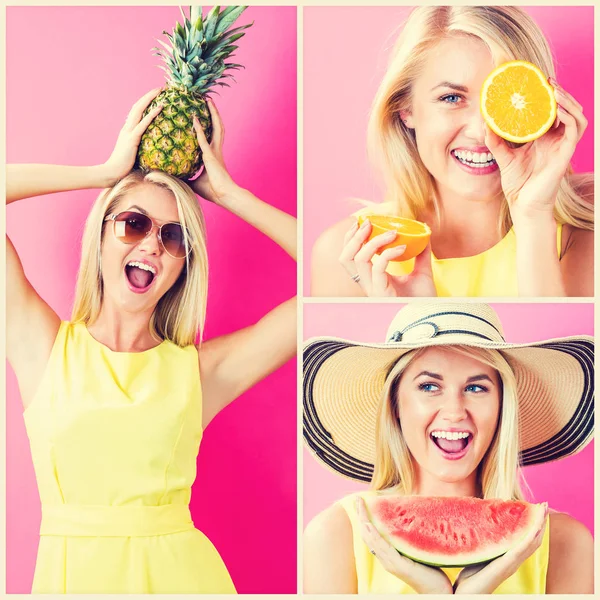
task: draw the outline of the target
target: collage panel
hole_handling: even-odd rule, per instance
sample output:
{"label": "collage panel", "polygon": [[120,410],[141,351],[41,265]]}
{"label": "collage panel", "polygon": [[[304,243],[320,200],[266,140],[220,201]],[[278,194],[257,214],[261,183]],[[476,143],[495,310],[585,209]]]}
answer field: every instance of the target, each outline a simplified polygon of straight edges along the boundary
{"label": "collage panel", "polygon": [[594,304],[474,303],[420,301],[407,304],[304,304],[303,402],[304,426],[303,487],[303,593],[315,593],[592,593],[594,570],[594,445],[592,441],[594,412]]}
{"label": "collage panel", "polygon": [[594,6],[350,6],[304,8],[304,84],[304,288],[306,297],[391,297],[436,296],[500,298],[522,296],[538,297],[593,296],[593,244]]}
{"label": "collage panel", "polygon": [[6,9],[7,169],[7,367],[6,593],[211,593],[296,594],[297,588],[297,405],[296,216],[297,202],[297,6],[258,7],[96,6],[11,6]]}

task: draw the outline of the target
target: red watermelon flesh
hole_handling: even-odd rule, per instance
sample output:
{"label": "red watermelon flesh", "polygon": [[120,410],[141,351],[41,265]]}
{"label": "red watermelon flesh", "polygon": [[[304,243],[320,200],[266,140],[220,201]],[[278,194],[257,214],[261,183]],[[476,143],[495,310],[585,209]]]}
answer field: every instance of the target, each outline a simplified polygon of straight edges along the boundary
{"label": "red watermelon flesh", "polygon": [[517,501],[488,500],[466,497],[395,496],[380,494],[364,497],[371,521],[382,536],[402,554],[416,561],[434,566],[457,567],[489,561],[503,554],[525,537],[538,522],[540,511],[545,511],[544,506]]}

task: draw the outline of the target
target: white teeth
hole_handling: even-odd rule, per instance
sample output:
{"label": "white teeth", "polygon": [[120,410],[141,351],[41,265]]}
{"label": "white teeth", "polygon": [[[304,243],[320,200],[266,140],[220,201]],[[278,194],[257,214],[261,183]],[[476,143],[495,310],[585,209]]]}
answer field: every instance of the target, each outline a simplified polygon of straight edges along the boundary
{"label": "white teeth", "polygon": [[495,163],[495,161],[491,153],[479,153],[468,151],[460,151],[454,150],[453,153],[461,162],[477,168],[488,167]]}
{"label": "white teeth", "polygon": [[467,438],[470,434],[467,432],[453,432],[439,431],[435,431],[431,433],[431,437],[441,438],[451,440],[455,440]]}
{"label": "white teeth", "polygon": [[152,266],[136,261],[131,261],[126,265],[129,266],[133,266],[150,272],[154,275],[156,275],[156,270]]}

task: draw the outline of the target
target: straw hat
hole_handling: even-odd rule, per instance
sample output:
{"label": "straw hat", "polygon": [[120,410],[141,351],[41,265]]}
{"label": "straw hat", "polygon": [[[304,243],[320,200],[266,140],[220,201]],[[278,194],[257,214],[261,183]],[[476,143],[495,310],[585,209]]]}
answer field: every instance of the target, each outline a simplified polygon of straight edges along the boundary
{"label": "straw hat", "polygon": [[417,348],[458,344],[500,350],[515,373],[519,405],[520,459],[523,466],[555,460],[579,452],[589,443],[593,434],[594,373],[593,368],[594,346],[592,337],[583,335],[525,344],[510,344],[505,341],[500,321],[494,310],[486,304],[430,303],[412,303],[401,309],[391,323],[384,344],[364,344],[336,338],[324,337],[309,339],[304,348],[304,441],[318,459],[342,475],[360,481],[371,481],[375,456],[375,432],[377,408],[388,372],[403,354]]}

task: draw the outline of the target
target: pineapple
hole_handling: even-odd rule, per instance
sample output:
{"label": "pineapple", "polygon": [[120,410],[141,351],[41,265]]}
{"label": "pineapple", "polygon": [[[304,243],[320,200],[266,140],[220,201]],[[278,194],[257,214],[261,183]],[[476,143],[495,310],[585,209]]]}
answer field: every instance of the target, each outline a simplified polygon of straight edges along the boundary
{"label": "pineapple", "polygon": [[212,124],[206,99],[215,86],[228,86],[224,79],[234,77],[226,71],[243,68],[240,64],[225,62],[238,47],[233,44],[244,35],[243,30],[249,28],[253,23],[230,29],[247,6],[228,6],[221,11],[217,5],[203,18],[201,6],[191,6],[189,20],[183,11],[184,27],[177,23],[171,36],[165,31],[170,44],[159,41],[163,48],[154,48],[155,52],[165,63],[160,66],[167,74],[167,84],[146,110],[145,115],[161,102],[164,107],[148,128],[142,137],[138,152],[137,165],[145,170],[158,169],[183,179],[189,179],[198,172],[202,164],[202,157],[193,126],[193,115],[197,116],[209,141],[212,136]]}

